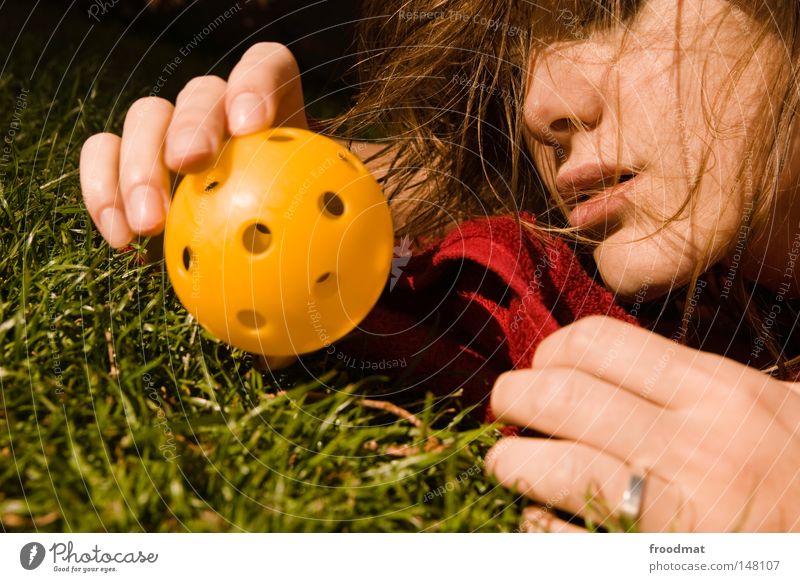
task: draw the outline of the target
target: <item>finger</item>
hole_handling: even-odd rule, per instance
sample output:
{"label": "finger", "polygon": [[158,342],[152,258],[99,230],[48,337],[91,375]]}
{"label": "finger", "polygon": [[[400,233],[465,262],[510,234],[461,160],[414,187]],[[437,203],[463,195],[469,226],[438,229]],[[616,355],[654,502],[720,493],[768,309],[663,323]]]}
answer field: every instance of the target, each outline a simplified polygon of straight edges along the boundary
{"label": "finger", "polygon": [[229,78],[226,96],[226,108],[228,124],[228,130],[231,135],[242,135],[273,126],[283,125],[308,129],[304,108],[304,104],[299,67],[289,48],[277,43],[258,43],[246,51],[239,63],[234,67]]}
{"label": "finger", "polygon": [[114,248],[119,248],[129,243],[133,235],[128,225],[121,196],[118,187],[118,176],[120,145],[120,137],[109,133],[102,133],[91,136],[82,147],[80,158],[80,182],[84,202],[91,217],[103,237]]}
{"label": "finger", "polygon": [[607,452],[622,460],[650,465],[659,460],[644,456],[664,453],[663,440],[674,439],[679,430],[668,411],[580,370],[565,368],[549,368],[507,372],[497,379],[491,394],[491,408],[498,421],[536,430],[540,432],[589,444],[596,449]]}
{"label": "finger", "polygon": [[166,133],[173,111],[172,103],[157,97],[147,97],[137,100],[129,109],[124,123],[120,157],[120,185],[128,223],[134,233],[142,235],[151,235],[159,233],[163,228],[169,201],[169,173],[163,162],[163,149]]}
{"label": "finger", "polygon": [[[511,488],[547,506],[559,508],[609,529],[618,529],[625,524],[619,517],[624,494],[634,470],[624,463],[589,446],[572,442],[518,437],[503,439],[485,456],[487,469],[503,486]],[[685,531],[692,528],[693,516],[677,484],[667,482],[652,471],[647,475],[640,516],[634,527],[640,531]]]}
{"label": "finger", "polygon": [[174,112],[166,135],[165,160],[167,167],[178,173],[191,173],[196,172],[211,164],[224,138],[225,124],[225,95],[227,83],[217,76],[205,76],[192,79],[178,95]]}
{"label": "finger", "polygon": [[586,529],[577,525],[568,522],[560,518],[552,513],[552,508],[537,506],[530,506],[524,509],[520,524],[520,531],[524,533],[587,533]]}
{"label": "finger", "polygon": [[536,350],[532,364],[532,368],[559,367],[577,368],[665,407],[679,408],[693,406],[704,396],[720,395],[719,391],[745,379],[754,379],[759,372],[732,360],[684,346],[657,334],[611,317],[601,316],[589,316],[556,331],[543,340]]}

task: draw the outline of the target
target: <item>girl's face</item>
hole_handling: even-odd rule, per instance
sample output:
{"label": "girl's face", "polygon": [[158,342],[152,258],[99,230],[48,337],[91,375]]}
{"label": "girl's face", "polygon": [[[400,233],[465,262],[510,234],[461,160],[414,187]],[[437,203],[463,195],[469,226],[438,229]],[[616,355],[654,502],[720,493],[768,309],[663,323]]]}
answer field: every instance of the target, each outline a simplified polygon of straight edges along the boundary
{"label": "girl's face", "polygon": [[[648,299],[688,282],[694,266],[705,270],[731,252],[736,244],[740,218],[748,211],[752,185],[749,146],[753,141],[755,121],[763,116],[769,71],[768,42],[753,49],[755,26],[750,17],[724,0],[652,0],[642,3],[626,25],[585,35],[569,10],[558,15],[573,38],[550,45],[537,55],[530,71],[524,112],[529,145],[547,186],[562,197],[570,210],[569,223],[601,240],[593,255],[605,284],[625,298],[648,291]],[[696,185],[696,195],[684,206],[688,195]],[[747,51],[753,58],[742,63]]]}

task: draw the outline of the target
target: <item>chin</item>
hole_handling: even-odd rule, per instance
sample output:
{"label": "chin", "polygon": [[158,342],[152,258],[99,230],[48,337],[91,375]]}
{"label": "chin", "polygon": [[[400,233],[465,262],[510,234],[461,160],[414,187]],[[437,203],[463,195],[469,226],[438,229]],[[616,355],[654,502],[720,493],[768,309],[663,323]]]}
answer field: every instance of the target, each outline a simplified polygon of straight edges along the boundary
{"label": "chin", "polygon": [[[605,286],[622,302],[637,302],[654,300],[665,295],[676,285],[688,283],[690,269],[664,260],[647,242],[624,244],[613,241],[611,237],[602,243],[594,250],[593,255],[600,275]],[[679,277],[673,277],[677,273]]]}

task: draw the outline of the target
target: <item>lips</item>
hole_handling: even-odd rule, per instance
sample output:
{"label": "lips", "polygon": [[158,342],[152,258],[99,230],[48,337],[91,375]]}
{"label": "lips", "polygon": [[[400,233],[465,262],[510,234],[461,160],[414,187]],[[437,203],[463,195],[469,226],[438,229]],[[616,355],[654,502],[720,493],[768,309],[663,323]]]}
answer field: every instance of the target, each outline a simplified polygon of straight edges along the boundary
{"label": "lips", "polygon": [[571,169],[563,168],[556,180],[556,186],[563,199],[570,205],[575,205],[567,218],[573,227],[585,227],[606,221],[624,207],[627,201],[623,194],[633,188],[639,174],[630,169],[594,163]]}

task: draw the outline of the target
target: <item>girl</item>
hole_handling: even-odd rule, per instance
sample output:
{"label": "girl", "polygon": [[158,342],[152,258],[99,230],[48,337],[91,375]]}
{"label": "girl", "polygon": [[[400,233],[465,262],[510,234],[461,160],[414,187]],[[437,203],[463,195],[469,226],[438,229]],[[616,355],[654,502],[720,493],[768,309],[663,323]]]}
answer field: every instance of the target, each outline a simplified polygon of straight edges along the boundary
{"label": "girl", "polygon": [[[350,111],[323,125],[326,131],[347,138],[378,124],[394,136],[389,145],[354,148],[382,181],[407,234],[436,236],[452,226],[449,221],[491,213],[535,212],[538,232],[574,238],[608,288],[651,328],[646,331],[606,317],[587,317],[545,338],[529,368],[502,374],[492,390],[491,405],[499,420],[559,438],[504,438],[487,455],[487,467],[506,486],[515,487],[540,505],[528,514],[533,527],[570,532],[580,528],[553,515],[550,507],[600,523],[625,517],[643,531],[787,531],[800,529],[800,388],[791,369],[800,347],[792,343],[795,298],[800,296],[800,229],[798,129],[796,123],[800,4],[778,0],[577,0],[532,3],[482,0],[403,1],[396,11],[367,4],[362,25],[359,93]],[[104,237],[115,247],[162,230],[169,197],[169,172],[190,172],[209,164],[226,134],[239,135],[273,125],[307,127],[297,66],[286,46],[263,44],[252,47],[227,78],[205,77],[190,81],[174,105],[153,96],[132,104],[121,137],[102,133],[87,140],[81,155],[81,181],[87,208]],[[682,299],[682,310],[673,314],[675,299]]]}

